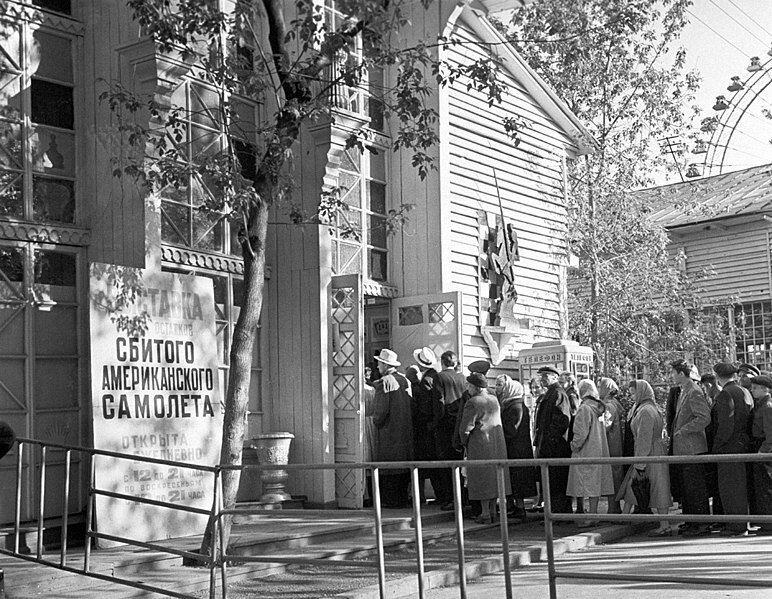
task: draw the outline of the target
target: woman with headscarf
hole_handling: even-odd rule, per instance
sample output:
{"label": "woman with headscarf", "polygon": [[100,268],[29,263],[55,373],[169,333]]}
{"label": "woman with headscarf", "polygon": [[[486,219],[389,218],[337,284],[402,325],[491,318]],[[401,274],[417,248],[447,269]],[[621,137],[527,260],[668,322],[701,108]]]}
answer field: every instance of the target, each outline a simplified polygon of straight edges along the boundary
{"label": "woman with headscarf", "polygon": [[[507,375],[500,375],[496,380],[496,393],[501,406],[501,417],[508,459],[533,459],[533,448],[530,431],[530,412],[524,401],[525,392],[522,384]],[[537,494],[536,483],[536,471],[534,467],[522,467],[518,468],[510,468],[510,480],[512,491],[512,499],[514,504],[508,513],[516,519],[525,520],[526,516],[524,501],[525,497],[532,497]]]}
{"label": "woman with headscarf", "polygon": [[[654,456],[664,456],[668,454],[667,444],[663,438],[664,421],[655,403],[654,391],[648,382],[640,379],[632,381],[629,385],[635,401],[630,423],[634,441],[634,453],[635,457]],[[647,464],[635,464],[629,470],[617,497],[624,499],[626,504],[635,504],[635,496],[632,490],[632,483],[636,478],[647,477],[649,482],[649,506],[662,515],[666,515],[672,503],[670,491],[670,480],[668,463],[649,463]],[[662,520],[658,528],[650,532],[648,536],[670,536],[671,530],[668,520]]]}
{"label": "woman with headscarf", "polygon": [[[481,373],[473,372],[466,378],[469,397],[464,406],[460,426],[462,443],[466,449],[467,460],[506,459],[507,451],[502,427],[500,406],[496,398],[487,392],[487,378]],[[498,496],[498,480],[496,467],[471,467],[467,468],[467,483],[469,500],[481,500],[481,514],[474,521],[483,524],[489,524],[494,521],[496,513],[496,503]],[[509,495],[511,491],[509,480],[505,477],[505,495]]]}
{"label": "woman with headscarf", "polygon": [[[575,416],[573,437],[571,441],[572,458],[594,458],[609,457],[609,453],[603,418],[605,407],[599,398],[598,389],[592,381],[586,379],[579,382],[578,393],[581,401]],[[610,464],[572,464],[569,468],[567,495],[575,497],[589,497],[589,513],[598,513],[599,497],[613,494],[613,478]],[[578,526],[583,528],[597,525],[597,521],[582,521]]]}
{"label": "woman with headscarf", "polygon": [[[610,457],[623,457],[623,435],[624,427],[623,420],[624,409],[619,399],[620,389],[613,379],[605,377],[600,379],[597,386],[600,400],[605,405],[604,423]],[[625,465],[620,464],[611,466],[614,485],[614,493],[608,497],[608,513],[621,513],[620,503],[614,498],[619,490],[623,481],[626,469]]]}

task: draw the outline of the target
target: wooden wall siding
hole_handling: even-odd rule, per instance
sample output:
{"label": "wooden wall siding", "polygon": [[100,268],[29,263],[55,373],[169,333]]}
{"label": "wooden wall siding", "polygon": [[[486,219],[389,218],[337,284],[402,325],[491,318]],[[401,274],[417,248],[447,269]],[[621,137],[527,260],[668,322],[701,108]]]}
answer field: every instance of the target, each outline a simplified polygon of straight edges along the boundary
{"label": "wooden wall siding", "polygon": [[[478,271],[480,249],[478,215],[480,209],[492,214],[500,212],[493,170],[496,169],[505,218],[513,223],[517,231],[521,258],[515,269],[518,298],[516,317],[531,319],[537,339],[559,338],[561,318],[560,284],[566,257],[562,157],[576,151],[574,144],[513,78],[508,76],[509,93],[501,106],[489,107],[481,94],[466,89],[465,83],[459,82],[450,87],[448,94],[449,124],[449,189],[451,196],[450,234],[452,251],[451,285],[463,291],[463,328],[465,357],[469,360],[488,357],[488,348],[479,331]],[[470,30],[460,27],[454,37],[466,43],[451,47],[449,55],[456,63],[483,58]],[[505,115],[520,115],[526,122],[519,146],[515,148],[503,129],[502,120]],[[498,366],[503,372],[514,365],[506,361]]]}
{"label": "wooden wall siding", "polygon": [[[409,152],[390,153],[390,167],[389,192],[392,206],[396,208],[403,204],[414,204],[414,208],[408,215],[409,221],[403,231],[393,236],[390,241],[390,281],[399,289],[402,296],[424,295],[443,291],[440,245],[440,218],[438,201],[439,193],[439,170],[432,170],[424,180],[420,179]],[[451,3],[435,2],[426,11],[416,2],[416,9],[411,16],[411,27],[402,33],[406,37],[403,42],[406,47],[437,38],[438,33],[445,28],[439,11],[446,11]],[[427,99],[427,103],[437,109],[438,94],[433,94]],[[428,151],[439,159],[439,148]],[[427,77],[431,81],[431,73],[427,73]]]}
{"label": "wooden wall siding", "polygon": [[766,221],[761,220],[757,223],[740,227],[729,227],[724,230],[699,231],[683,235],[673,236],[672,251],[675,255],[679,248],[683,248],[686,255],[686,271],[689,276],[694,277],[700,276],[705,268],[712,271],[712,275],[699,283],[703,300],[709,303],[718,303],[726,301],[730,296],[736,296],[742,301],[754,301],[771,299],[770,282],[769,240],[767,236],[772,229]]}
{"label": "wooden wall siding", "polygon": [[78,183],[85,209],[82,213],[85,218],[85,225],[91,229],[91,242],[88,260],[145,267],[145,224],[144,203],[135,184],[128,180],[119,180],[112,176],[110,158],[117,149],[109,142],[118,124],[105,102],[99,102],[98,95],[106,89],[106,82],[121,81],[127,83],[133,74],[120,71],[118,47],[138,40],[138,29],[125,2],[118,0],[93,0],[72,4],[81,11],[77,15],[86,24],[83,45],[81,100],[81,147],[83,154],[82,166]]}
{"label": "wooden wall siding", "polygon": [[[299,227],[289,224],[285,208],[277,207],[270,218],[267,261],[273,265],[273,273],[263,310],[263,318],[270,319],[267,364],[268,394],[263,403],[266,408],[264,431],[288,431],[295,435],[290,452],[290,462],[295,463],[330,463],[334,460],[328,399],[327,367],[329,350],[327,333],[329,265],[329,256],[320,253],[320,233],[316,226]],[[297,183],[299,196],[304,199],[307,209],[318,201],[329,144],[318,147],[310,135],[305,135],[297,148],[294,179]],[[296,472],[291,475],[288,487],[291,494],[306,495],[314,505],[327,505],[335,500],[334,471],[310,471],[306,473]]]}

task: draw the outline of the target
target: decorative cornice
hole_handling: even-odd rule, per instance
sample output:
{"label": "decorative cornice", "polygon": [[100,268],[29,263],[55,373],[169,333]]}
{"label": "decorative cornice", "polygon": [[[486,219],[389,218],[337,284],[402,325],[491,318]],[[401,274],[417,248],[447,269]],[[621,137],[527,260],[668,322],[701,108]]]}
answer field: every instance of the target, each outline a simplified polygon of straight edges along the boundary
{"label": "decorative cornice", "polygon": [[214,255],[198,252],[188,248],[181,248],[164,245],[161,246],[161,255],[162,261],[182,265],[193,267],[202,268],[215,271],[243,275],[244,271],[244,265],[242,260],[238,258],[221,255]]}
{"label": "decorative cornice", "polygon": [[14,20],[24,20],[33,23],[42,24],[56,29],[62,31],[81,36],[84,34],[85,28],[84,24],[71,18],[61,15],[50,14],[36,7],[23,4],[13,0],[0,0],[0,12],[7,18]]}
{"label": "decorative cornice", "polygon": [[399,290],[395,287],[374,281],[370,280],[364,280],[362,286],[363,294],[376,297],[394,298],[399,296]]}
{"label": "decorative cornice", "polygon": [[0,220],[0,238],[32,242],[59,244],[77,246],[88,246],[90,242],[90,232],[86,229],[75,228],[62,225],[33,223],[27,222]]}

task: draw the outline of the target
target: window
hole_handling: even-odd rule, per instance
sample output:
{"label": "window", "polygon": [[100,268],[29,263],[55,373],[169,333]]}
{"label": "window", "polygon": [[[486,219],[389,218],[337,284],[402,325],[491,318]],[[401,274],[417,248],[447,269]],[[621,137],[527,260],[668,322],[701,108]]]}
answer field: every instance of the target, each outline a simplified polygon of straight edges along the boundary
{"label": "window", "polygon": [[[76,201],[76,176],[75,109],[73,51],[74,39],[66,34],[29,22],[0,20],[0,216],[54,223],[73,223],[77,220]],[[48,3],[62,6],[69,3]]]}
{"label": "window", "polygon": [[[187,169],[186,182],[176,185],[169,185],[162,193],[162,240],[167,243],[207,252],[241,254],[237,238],[239,223],[231,223],[226,213],[213,211],[207,208],[218,195],[216,182],[207,179],[196,167],[209,156],[225,150],[226,137],[219,113],[220,97],[216,90],[198,82],[186,81],[173,93],[172,104],[182,108],[183,126],[182,139],[176,142],[170,138],[168,143],[176,147],[182,167]],[[243,176],[251,181],[254,177],[256,168],[254,145],[256,137],[256,105],[231,97],[230,104],[232,118],[230,129],[237,157],[241,163]]]}
{"label": "window", "polygon": [[734,307],[734,322],[736,343],[737,361],[754,364],[762,370],[772,369],[772,302],[759,302],[758,303],[742,304]]}

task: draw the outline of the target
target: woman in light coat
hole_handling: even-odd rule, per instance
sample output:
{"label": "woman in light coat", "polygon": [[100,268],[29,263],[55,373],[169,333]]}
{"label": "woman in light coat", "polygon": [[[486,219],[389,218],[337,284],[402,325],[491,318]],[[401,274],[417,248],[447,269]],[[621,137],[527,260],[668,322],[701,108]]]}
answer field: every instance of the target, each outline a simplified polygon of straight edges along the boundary
{"label": "woman in light coat", "polygon": [[[630,423],[634,439],[634,453],[635,457],[654,456],[666,456],[668,452],[667,445],[663,437],[664,421],[655,403],[654,392],[649,383],[643,380],[633,380],[629,386],[635,401]],[[649,481],[649,505],[659,514],[666,515],[672,503],[671,498],[669,468],[667,463],[649,463],[647,464],[635,464],[629,470],[618,496],[626,501],[625,512],[629,511],[629,505],[635,505],[635,497],[631,487],[634,478],[646,477]],[[670,536],[671,530],[668,520],[662,520],[658,528],[650,532],[648,536]]]}
{"label": "woman in light coat", "polygon": [[[604,404],[600,401],[598,391],[593,381],[583,380],[579,383],[578,391],[581,402],[574,419],[573,437],[571,442],[572,458],[601,457],[609,457],[609,453],[603,417],[605,410]],[[610,464],[578,464],[569,466],[567,494],[574,497],[589,497],[589,513],[598,513],[599,496],[612,495],[614,489],[612,472]],[[585,521],[578,524],[582,528],[596,525],[598,521]]]}
{"label": "woman in light coat", "polygon": [[[462,442],[466,449],[467,460],[507,459],[507,452],[498,400],[487,391],[487,381],[485,375],[474,372],[467,377],[467,389],[470,397],[465,403],[460,424]],[[481,500],[481,515],[474,520],[479,523],[488,524],[495,520],[496,501],[498,496],[497,467],[467,467],[467,483],[469,500]],[[509,477],[504,478],[506,495],[512,494]]]}

